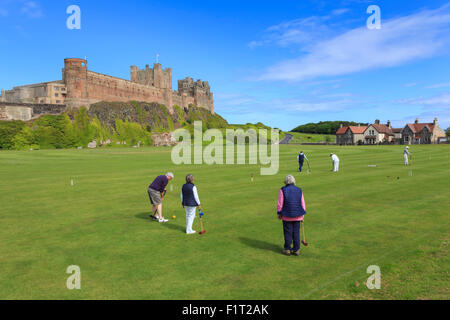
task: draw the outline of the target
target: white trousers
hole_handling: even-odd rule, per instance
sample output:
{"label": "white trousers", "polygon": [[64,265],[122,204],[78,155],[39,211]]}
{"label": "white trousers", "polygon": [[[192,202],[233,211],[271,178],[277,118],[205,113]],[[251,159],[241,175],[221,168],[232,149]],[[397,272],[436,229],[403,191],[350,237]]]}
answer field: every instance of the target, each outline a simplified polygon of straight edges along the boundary
{"label": "white trousers", "polygon": [[336,172],[340,171],[339,170],[339,161],[333,161],[334,169],[333,171]]}
{"label": "white trousers", "polygon": [[406,154],[404,154],[404,164],[407,165],[408,165],[408,155]]}
{"label": "white trousers", "polygon": [[193,232],[192,227],[195,217],[196,213],[196,207],[185,206],[186,216],[186,233],[191,233]]}

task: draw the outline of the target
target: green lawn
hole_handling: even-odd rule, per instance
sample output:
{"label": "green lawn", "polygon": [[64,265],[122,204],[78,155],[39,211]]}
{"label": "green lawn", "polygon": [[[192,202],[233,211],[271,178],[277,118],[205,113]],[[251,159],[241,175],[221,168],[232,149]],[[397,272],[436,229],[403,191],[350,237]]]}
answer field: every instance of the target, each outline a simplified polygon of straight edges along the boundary
{"label": "green lawn", "polygon": [[294,137],[290,140],[290,144],[312,143],[323,143],[327,142],[334,143],[336,142],[336,135],[317,134],[313,134],[294,132],[287,132]]}
{"label": "green lawn", "polygon": [[[259,176],[259,166],[175,166],[170,162],[170,148],[35,151],[31,152],[0,151],[0,225],[0,299],[413,299],[449,299],[449,268],[450,146],[412,146],[412,167],[403,167],[402,146],[366,146],[362,147],[308,146],[302,147],[311,162],[312,174],[296,172],[298,146],[280,146],[280,172],[274,176]],[[284,177],[290,173],[295,174],[298,186],[303,187],[308,213],[305,219],[308,247],[303,247],[299,257],[281,255],[283,239],[281,222],[276,219],[275,202]],[[184,234],[185,225],[184,212],[179,203],[179,192],[186,173],[193,173],[206,214],[205,223],[207,232],[204,236]],[[176,174],[164,204],[164,216],[178,215],[176,219],[162,225],[149,220],[150,207],[146,189],[154,177],[170,170]],[[67,290],[65,269],[70,265],[79,265],[82,273],[82,290]],[[378,265],[381,269],[381,289],[372,291],[365,287],[368,265]],[[341,171],[334,175],[331,171],[330,151],[337,153],[341,160]],[[256,180],[252,183],[249,178],[253,172]],[[199,230],[197,218],[193,227]]]}

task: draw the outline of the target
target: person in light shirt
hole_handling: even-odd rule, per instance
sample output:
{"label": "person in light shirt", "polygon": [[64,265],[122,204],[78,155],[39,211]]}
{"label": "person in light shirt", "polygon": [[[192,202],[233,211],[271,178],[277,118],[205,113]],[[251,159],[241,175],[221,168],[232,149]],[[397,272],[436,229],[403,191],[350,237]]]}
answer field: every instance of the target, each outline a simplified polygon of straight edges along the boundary
{"label": "person in light shirt", "polygon": [[333,172],[338,172],[339,170],[339,161],[340,161],[337,155],[336,155],[332,153],[331,152],[330,156],[332,160],[333,164]]}
{"label": "person in light shirt", "polygon": [[410,155],[409,151],[409,147],[407,145],[404,150],[404,162],[405,166],[408,166],[409,165],[409,161],[408,160]]}
{"label": "person in light shirt", "polygon": [[201,207],[200,200],[198,194],[197,187],[193,184],[194,178],[192,174],[188,174],[186,177],[186,184],[183,185],[180,197],[181,197],[181,203],[186,213],[186,234],[193,234],[197,232],[191,228],[195,218],[197,207],[200,211]]}

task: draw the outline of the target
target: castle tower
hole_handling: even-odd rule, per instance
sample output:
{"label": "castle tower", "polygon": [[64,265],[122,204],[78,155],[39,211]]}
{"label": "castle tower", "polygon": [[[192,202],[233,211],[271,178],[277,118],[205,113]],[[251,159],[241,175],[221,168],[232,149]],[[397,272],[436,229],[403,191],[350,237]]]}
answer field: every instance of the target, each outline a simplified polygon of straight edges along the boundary
{"label": "castle tower", "polygon": [[83,59],[74,58],[65,59],[65,66],[63,70],[63,80],[66,86],[67,90],[66,103],[68,106],[72,106],[79,107],[79,104],[88,104],[89,92],[87,74],[87,61]]}
{"label": "castle tower", "polygon": [[159,89],[165,89],[172,90],[172,69],[170,68],[162,69],[162,65],[158,63],[154,63],[153,68],[149,68],[149,65],[146,65],[145,69],[140,69],[136,66],[130,66],[130,78],[132,82],[138,83],[143,85],[152,86]]}

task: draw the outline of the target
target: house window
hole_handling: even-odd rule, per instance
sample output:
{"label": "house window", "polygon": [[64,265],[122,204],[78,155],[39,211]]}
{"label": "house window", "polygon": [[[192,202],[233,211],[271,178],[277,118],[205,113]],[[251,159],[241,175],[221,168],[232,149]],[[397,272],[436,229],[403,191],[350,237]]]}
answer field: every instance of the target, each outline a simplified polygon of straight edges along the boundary
{"label": "house window", "polygon": [[60,104],[60,100],[56,100],[56,103],[59,104]]}
{"label": "house window", "polygon": [[59,87],[54,87],[55,91],[59,91]]}
{"label": "house window", "polygon": [[57,93],[56,92],[55,97],[59,97],[59,94]]}

